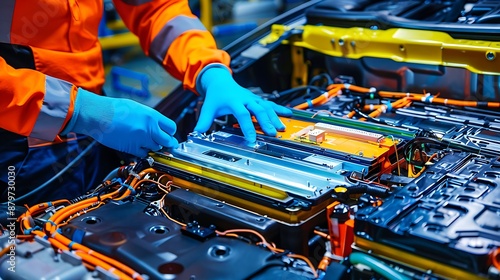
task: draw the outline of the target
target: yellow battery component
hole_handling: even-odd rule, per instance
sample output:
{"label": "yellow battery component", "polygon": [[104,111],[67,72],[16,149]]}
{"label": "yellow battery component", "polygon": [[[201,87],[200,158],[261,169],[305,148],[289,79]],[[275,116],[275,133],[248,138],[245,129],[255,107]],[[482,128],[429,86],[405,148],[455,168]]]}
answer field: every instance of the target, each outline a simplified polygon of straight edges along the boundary
{"label": "yellow battery component", "polygon": [[[169,179],[174,185],[214,199],[216,199],[261,215],[264,215],[282,222],[292,224],[303,223],[317,216],[324,211],[325,207],[333,201],[332,197],[327,195],[317,204],[313,205],[307,209],[303,209],[299,207],[277,208],[254,201],[248,197],[237,195],[241,192],[228,193],[230,192],[220,190],[221,185],[216,188],[209,186],[208,181],[217,182],[217,184],[224,184],[232,187],[249,191],[265,197],[270,200],[274,201],[274,204],[286,203],[292,198],[284,191],[278,189],[270,185],[264,185],[204,166],[188,162],[177,158],[156,153],[152,155],[155,161],[155,168],[163,172],[167,172]],[[196,180],[189,180],[196,177]]]}
{"label": "yellow battery component", "polygon": [[314,129],[308,133],[309,140],[316,143],[321,143],[324,141],[325,137],[325,131],[320,129]]}
{"label": "yellow battery component", "polygon": [[[318,145],[323,148],[351,155],[358,156],[369,159],[382,159],[383,162],[387,156],[394,152],[394,148],[397,144],[399,140],[386,137],[381,134],[368,132],[366,131],[323,123],[317,123],[283,117],[279,117],[286,127],[286,131],[278,132],[276,137],[286,141],[291,141],[313,145]],[[257,132],[263,135],[263,132],[257,126]]]}
{"label": "yellow battery component", "polygon": [[366,251],[370,251],[375,256],[397,263],[399,263],[406,266],[410,264],[414,268],[423,271],[432,271],[432,273],[448,279],[468,279],[475,280],[486,279],[468,271],[455,267],[434,261],[406,251],[400,250],[396,248],[379,243],[371,241],[367,239],[355,236],[354,248],[360,249]]}

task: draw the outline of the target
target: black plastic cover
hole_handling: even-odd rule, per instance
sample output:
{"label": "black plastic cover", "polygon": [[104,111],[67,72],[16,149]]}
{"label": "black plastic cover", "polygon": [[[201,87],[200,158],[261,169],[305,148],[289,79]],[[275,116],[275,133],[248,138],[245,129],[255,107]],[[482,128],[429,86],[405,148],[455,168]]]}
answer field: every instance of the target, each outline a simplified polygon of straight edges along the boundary
{"label": "black plastic cover", "polygon": [[316,248],[312,249],[307,245],[310,237],[316,225],[326,224],[326,216],[322,210],[310,219],[294,224],[283,223],[265,216],[250,212],[245,210],[193,192],[182,189],[177,189],[166,195],[164,203],[169,210],[171,216],[178,217],[185,222],[189,222],[196,221],[205,226],[214,225],[220,230],[224,230],[238,228],[250,229],[260,233],[270,242],[274,242],[278,247],[287,249],[295,253],[309,255],[318,262],[321,259],[322,255],[311,255]]}
{"label": "black plastic cover", "polygon": [[416,254],[443,264],[454,266],[475,273],[487,273],[488,256],[494,248],[500,246],[500,158],[488,158],[466,153],[447,155],[417,178],[384,201],[382,206],[362,209],[356,214],[355,233],[359,237]]}
{"label": "black plastic cover", "polygon": [[[70,238],[77,229],[85,232],[82,244],[126,264],[140,273],[148,275],[152,279],[251,279],[255,277],[266,280],[266,274],[271,270],[275,276],[276,271],[268,269],[274,267],[279,267],[283,273],[281,277],[286,280],[292,274],[291,270],[285,271],[283,261],[269,250],[233,238],[215,237],[202,241],[182,234],[180,226],[164,217],[148,215],[142,212],[148,204],[138,201],[133,201],[122,203],[115,203],[111,202],[89,213],[71,221],[68,225],[62,228],[63,234]],[[304,276],[296,275],[294,279],[309,279]]]}
{"label": "black plastic cover", "polygon": [[306,14],[308,24],[318,24],[342,27],[359,27],[375,29],[403,28],[446,32],[455,38],[489,40],[498,41],[498,23],[500,23],[500,1],[485,0],[473,1],[467,0],[445,1],[412,0],[392,1],[370,0],[359,1],[351,0],[330,0],[323,2],[308,10]]}

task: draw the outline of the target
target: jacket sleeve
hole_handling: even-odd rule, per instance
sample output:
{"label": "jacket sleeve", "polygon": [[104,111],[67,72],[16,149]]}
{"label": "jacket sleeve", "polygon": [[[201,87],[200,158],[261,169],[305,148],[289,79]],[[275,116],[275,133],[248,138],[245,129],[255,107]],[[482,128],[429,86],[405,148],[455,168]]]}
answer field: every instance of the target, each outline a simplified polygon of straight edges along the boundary
{"label": "jacket sleeve", "polygon": [[77,90],[76,86],[62,80],[49,76],[37,71],[28,69],[15,69],[6,63],[7,62],[0,56],[0,128],[22,135],[41,139],[49,141],[53,141],[59,139],[57,135],[62,129],[72,114],[73,110],[73,103]]}
{"label": "jacket sleeve", "polygon": [[230,57],[226,52],[217,49],[213,36],[206,29],[198,18],[191,13],[187,0],[114,0],[115,6],[126,26],[139,37],[141,46],[145,53],[162,65],[167,72],[183,83],[184,88],[196,92],[196,78],[203,67],[211,63],[221,63],[229,67]]}

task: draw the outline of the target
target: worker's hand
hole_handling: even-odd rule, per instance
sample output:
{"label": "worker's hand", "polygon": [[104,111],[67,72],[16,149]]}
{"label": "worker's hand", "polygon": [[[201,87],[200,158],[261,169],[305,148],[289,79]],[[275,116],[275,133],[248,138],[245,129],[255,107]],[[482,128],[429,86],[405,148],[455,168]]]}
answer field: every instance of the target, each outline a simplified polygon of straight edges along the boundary
{"label": "worker's hand", "polygon": [[237,84],[232,77],[230,72],[225,66],[217,64],[208,65],[209,68],[203,70],[197,80],[197,90],[203,95],[205,95],[205,99],[198,122],[194,130],[202,133],[207,131],[215,118],[226,115],[231,114],[235,116],[247,141],[253,144],[256,140],[256,134],[254,126],[252,122],[251,115],[255,116],[263,132],[268,135],[275,136],[277,131],[284,131],[285,127],[278,117],[278,115],[289,116],[292,114],[291,110],[284,107],[263,99]]}
{"label": "worker's hand", "polygon": [[74,111],[71,120],[61,134],[64,135],[70,132],[74,132],[84,134],[90,136],[102,144],[111,148],[140,157],[146,156],[149,151],[157,151],[164,147],[166,148],[178,146],[178,142],[173,136],[176,130],[176,123],[164,116],[157,111],[149,107],[128,99],[106,97],[97,95],[79,88],[74,105]]}

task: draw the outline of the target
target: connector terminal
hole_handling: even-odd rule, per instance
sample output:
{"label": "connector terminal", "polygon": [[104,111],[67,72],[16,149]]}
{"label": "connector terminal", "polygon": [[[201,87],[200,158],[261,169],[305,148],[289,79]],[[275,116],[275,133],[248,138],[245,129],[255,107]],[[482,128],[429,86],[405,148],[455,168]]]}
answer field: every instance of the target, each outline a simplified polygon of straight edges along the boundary
{"label": "connector terminal", "polygon": [[324,123],[316,123],[315,126],[316,129],[320,129],[328,133],[334,133],[340,135],[357,139],[362,139],[367,141],[380,142],[384,137],[384,135],[365,131],[351,128],[338,126]]}
{"label": "connector terminal", "polygon": [[315,130],[311,130],[308,134],[308,139],[313,142],[318,143],[322,143],[325,139],[325,131],[320,129],[313,129]]}

